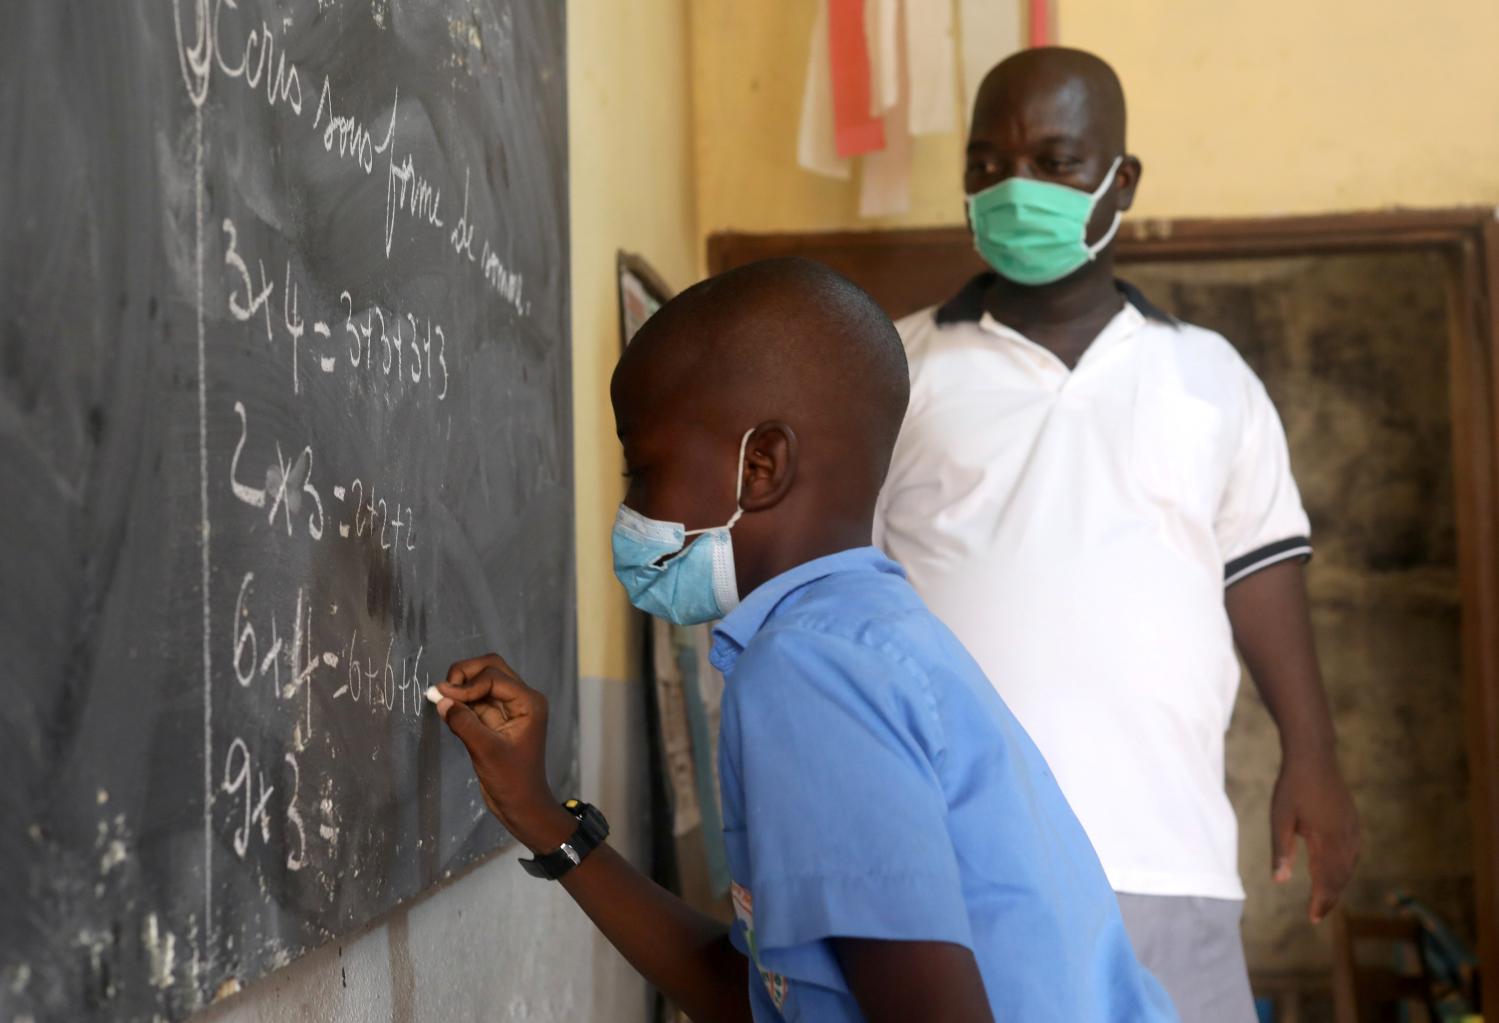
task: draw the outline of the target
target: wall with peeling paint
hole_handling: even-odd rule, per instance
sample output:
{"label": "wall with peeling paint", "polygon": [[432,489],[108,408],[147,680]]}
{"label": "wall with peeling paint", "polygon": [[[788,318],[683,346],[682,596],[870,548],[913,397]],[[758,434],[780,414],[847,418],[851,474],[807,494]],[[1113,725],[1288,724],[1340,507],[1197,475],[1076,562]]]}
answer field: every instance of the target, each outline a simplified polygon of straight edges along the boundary
{"label": "wall with peeling paint", "polygon": [[[1449,270],[1440,252],[1401,252],[1131,265],[1126,275],[1165,309],[1226,334],[1262,378],[1281,413],[1317,553],[1306,569],[1319,654],[1339,735],[1340,761],[1362,816],[1363,846],[1359,867],[1342,901],[1353,911],[1380,914],[1395,891],[1418,897],[1470,943],[1476,934],[1468,769],[1464,732],[1447,344]],[[1240,823],[1240,865],[1248,897],[1242,930],[1251,971],[1326,977],[1332,955],[1330,932],[1305,923],[1310,882],[1302,858],[1289,885],[1270,881],[1269,808],[1280,764],[1279,734],[1248,680],[1241,688],[1227,744],[1227,783]]]}

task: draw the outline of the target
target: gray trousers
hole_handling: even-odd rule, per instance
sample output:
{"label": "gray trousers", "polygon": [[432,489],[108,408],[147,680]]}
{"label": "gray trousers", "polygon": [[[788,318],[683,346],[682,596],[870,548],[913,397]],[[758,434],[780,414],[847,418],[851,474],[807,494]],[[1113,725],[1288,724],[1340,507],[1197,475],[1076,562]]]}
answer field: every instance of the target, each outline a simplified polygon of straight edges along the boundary
{"label": "gray trousers", "polygon": [[1173,1001],[1183,1023],[1256,1023],[1240,931],[1243,901],[1208,898],[1122,894],[1118,896],[1124,922],[1138,960],[1157,978]]}

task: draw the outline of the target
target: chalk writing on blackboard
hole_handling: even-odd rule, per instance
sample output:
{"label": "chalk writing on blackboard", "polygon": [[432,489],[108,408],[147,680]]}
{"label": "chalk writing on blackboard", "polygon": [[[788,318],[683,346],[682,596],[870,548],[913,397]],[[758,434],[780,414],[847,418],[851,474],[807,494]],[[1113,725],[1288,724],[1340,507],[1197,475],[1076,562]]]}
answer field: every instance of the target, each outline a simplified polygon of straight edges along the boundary
{"label": "chalk writing on blackboard", "polygon": [[[564,14],[551,0],[172,0],[113,5],[60,0],[17,9],[0,38],[0,89],[26,111],[0,160],[0,208],[21,211],[0,238],[0,298],[10,310],[0,373],[0,454],[25,508],[0,523],[28,541],[0,559],[0,577],[44,580],[27,598],[0,602],[0,636],[18,675],[52,680],[0,700],[0,773],[10,779],[0,834],[0,905],[0,1018],[174,1019],[407,898],[504,840],[422,696],[453,656],[491,642],[517,652],[560,708],[573,700]],[[575,769],[570,735],[549,756],[559,777]]]}

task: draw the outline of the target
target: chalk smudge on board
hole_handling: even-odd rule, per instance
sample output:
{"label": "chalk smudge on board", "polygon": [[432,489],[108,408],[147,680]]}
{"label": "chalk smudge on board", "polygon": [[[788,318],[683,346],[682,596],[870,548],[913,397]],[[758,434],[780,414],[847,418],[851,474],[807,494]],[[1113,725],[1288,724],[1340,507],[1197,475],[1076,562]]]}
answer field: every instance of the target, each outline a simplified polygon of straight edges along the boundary
{"label": "chalk smudge on board", "polygon": [[150,961],[150,983],[161,991],[171,987],[176,963],[175,936],[171,931],[163,931],[160,927],[156,913],[149,913],[146,918],[142,935]]}

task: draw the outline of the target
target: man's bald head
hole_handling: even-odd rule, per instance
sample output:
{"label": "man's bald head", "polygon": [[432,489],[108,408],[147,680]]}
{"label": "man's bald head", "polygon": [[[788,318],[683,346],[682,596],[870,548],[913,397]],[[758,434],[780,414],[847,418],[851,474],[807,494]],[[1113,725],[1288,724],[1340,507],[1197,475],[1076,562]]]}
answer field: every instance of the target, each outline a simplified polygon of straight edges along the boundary
{"label": "man's bald head", "polygon": [[797,257],[762,261],[710,278],[684,291],[651,317],[628,347],[615,372],[611,393],[622,432],[640,420],[666,417],[735,435],[764,421],[783,420],[804,435],[803,446],[842,445],[861,439],[874,445],[874,456],[887,463],[907,402],[909,381],[903,346],[890,320],[865,292],[824,265]]}
{"label": "man's bald head", "polygon": [[995,122],[1031,116],[1043,112],[1047,120],[1065,124],[1070,129],[1084,132],[1100,147],[1118,154],[1125,152],[1126,107],[1122,85],[1112,68],[1099,57],[1084,51],[1060,47],[1041,47],[1019,51],[998,64],[986,75],[976,96],[972,124],[973,131],[989,130]]}

